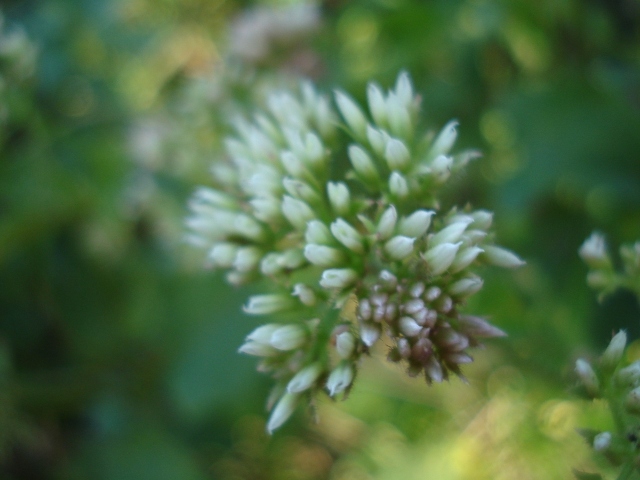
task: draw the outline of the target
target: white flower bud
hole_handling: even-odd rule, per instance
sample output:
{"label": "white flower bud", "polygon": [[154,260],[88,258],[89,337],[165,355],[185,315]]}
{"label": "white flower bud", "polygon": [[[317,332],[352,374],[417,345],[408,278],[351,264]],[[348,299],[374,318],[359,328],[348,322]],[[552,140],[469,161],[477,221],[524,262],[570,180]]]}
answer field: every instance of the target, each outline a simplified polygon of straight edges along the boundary
{"label": "white flower bud", "polygon": [[483,285],[483,280],[479,277],[475,276],[473,277],[463,278],[455,282],[449,286],[447,290],[449,294],[455,297],[461,298],[465,298],[470,296],[476,293],[481,289]]}
{"label": "white flower bud", "polygon": [[597,269],[606,269],[611,267],[611,261],[608,255],[606,243],[603,236],[595,231],[582,245],[579,250],[579,254],[588,266]]}
{"label": "white flower bud", "polygon": [[612,339],[605,351],[600,358],[601,366],[607,369],[612,369],[616,368],[622,357],[627,341],[627,336],[625,330],[620,330]]}
{"label": "white flower bud", "polygon": [[396,170],[403,171],[410,165],[410,152],[404,143],[398,139],[392,138],[387,143],[385,151],[385,159],[390,170]]}
{"label": "white flower bud", "polygon": [[398,232],[399,234],[411,237],[418,238],[424,235],[427,231],[431,223],[431,219],[435,212],[430,210],[418,210],[407,217],[401,218],[398,225]]}
{"label": "white flower bud", "polygon": [[387,110],[384,95],[379,86],[374,83],[369,83],[367,89],[367,94],[369,109],[374,120],[378,125],[383,127],[387,126]]}
{"label": "white flower bud", "polygon": [[308,132],[305,136],[304,152],[305,152],[304,158],[313,169],[317,171],[322,170],[326,164],[325,159],[325,150],[321,140],[317,135],[312,132]]}
{"label": "white flower bud", "polygon": [[300,267],[306,264],[305,258],[302,250],[298,248],[291,248],[282,252],[278,257],[278,263],[282,268],[292,270]]}
{"label": "white flower bud", "polygon": [[263,315],[280,312],[288,309],[294,306],[293,299],[286,295],[276,294],[265,294],[261,295],[255,295],[249,298],[248,304],[242,308],[246,313],[256,315]]}
{"label": "white flower bud", "polygon": [[404,138],[411,138],[413,131],[413,127],[410,114],[408,109],[394,92],[390,92],[386,100],[388,121],[390,131],[395,135]]}
{"label": "white flower bud", "polygon": [[442,184],[447,181],[451,173],[451,169],[453,165],[453,158],[449,156],[443,155],[438,155],[431,163],[429,167],[429,171],[432,175],[437,184]]}
{"label": "white flower bud", "polygon": [[385,252],[394,260],[402,260],[407,257],[413,253],[413,246],[416,238],[412,238],[405,236],[399,235],[392,238],[385,243],[384,248]]}
{"label": "white flower bud", "polygon": [[358,278],[358,273],[351,269],[346,268],[342,269],[329,269],[324,271],[319,284],[324,288],[329,289],[342,289],[351,286]]}
{"label": "white flower bud", "polygon": [[242,214],[237,214],[233,222],[233,231],[239,235],[250,240],[260,241],[264,240],[265,232],[261,224],[256,220],[248,215]]}
{"label": "white flower bud", "polygon": [[396,224],[397,218],[397,213],[395,207],[392,205],[390,205],[381,216],[376,229],[378,236],[381,240],[385,240],[389,238],[393,233]]}
{"label": "white flower bud", "polygon": [[442,229],[438,233],[433,235],[429,240],[429,246],[435,246],[444,243],[454,243],[458,241],[469,224],[473,222],[473,219],[469,217],[464,217]]}
{"label": "white flower bud", "polygon": [[231,210],[236,210],[238,207],[238,203],[236,199],[227,194],[211,188],[205,187],[199,187],[194,193],[189,205],[193,208],[197,208],[194,204],[200,204],[200,203],[214,206],[220,208]]}
{"label": "white flower bud", "polygon": [[371,347],[380,337],[381,333],[380,327],[375,324],[369,323],[362,323],[360,326],[360,336],[362,341],[367,347]]}
{"label": "white flower bud", "polygon": [[506,336],[505,332],[487,322],[487,321],[480,317],[469,315],[459,315],[459,324],[462,332],[469,336],[485,338],[500,337]]}
{"label": "white flower bud", "polygon": [[278,350],[287,351],[296,349],[302,346],[306,341],[306,333],[304,329],[298,325],[286,325],[278,328],[272,333],[269,344]]}
{"label": "white flower bud", "polygon": [[283,151],[280,156],[281,163],[284,168],[288,174],[295,178],[306,178],[310,175],[303,161],[294,153],[290,151]]}
{"label": "white flower bud", "polygon": [[424,301],[419,298],[413,298],[403,303],[404,311],[411,315],[419,311],[425,307]]}
{"label": "white flower bud", "polygon": [[353,368],[350,362],[343,361],[332,371],[327,380],[326,386],[331,397],[335,396],[337,394],[342,392],[348,388],[353,380],[354,374]]}
{"label": "white flower bud", "polygon": [[271,323],[262,325],[253,330],[249,335],[245,339],[266,345],[269,345],[272,334],[279,328],[283,325]]}
{"label": "white flower bud", "polygon": [[396,82],[395,89],[395,93],[398,99],[405,108],[409,108],[413,105],[414,96],[412,84],[409,76],[407,72],[403,70],[399,75]]}
{"label": "white flower bud", "polygon": [[578,359],[576,362],[575,370],[581,381],[590,395],[594,397],[599,397],[599,382],[597,377],[595,373],[590,364],[586,361],[582,359]]}
{"label": "white flower bud", "polygon": [[373,150],[375,154],[380,157],[384,157],[387,141],[385,134],[381,131],[375,128],[370,125],[367,125],[367,137],[369,144]]}
{"label": "white flower bud", "polygon": [[239,248],[237,244],[224,242],[215,244],[209,253],[208,258],[213,262],[214,266],[225,268],[230,268],[233,264]]}
{"label": "white flower bud", "polygon": [[491,227],[493,219],[493,213],[485,210],[477,210],[469,214],[470,217],[473,218],[473,227],[480,230],[487,231]]}
{"label": "white flower bud", "polygon": [[293,413],[298,403],[299,398],[299,394],[291,393],[285,393],[275,406],[271,414],[266,428],[268,433],[270,434],[286,422]]}
{"label": "white flower bud", "polygon": [[346,259],[345,255],[341,250],[324,245],[310,244],[306,244],[304,251],[304,255],[309,262],[315,265],[327,267],[340,265],[344,263]]}
{"label": "white flower bud", "polygon": [[307,223],[315,218],[315,215],[312,209],[304,202],[284,194],[282,204],[282,212],[287,219],[296,229],[301,231],[306,229]]}
{"label": "white flower bud", "polygon": [[279,274],[283,269],[280,260],[280,254],[275,252],[271,252],[263,257],[260,263],[260,270],[263,275],[268,276],[273,276]]}
{"label": "white flower bud", "polygon": [[348,126],[357,138],[362,139],[366,138],[366,132],[367,120],[360,108],[351,98],[342,92],[338,91],[334,91],[335,98],[342,116],[345,120]]}
{"label": "white flower bud", "polygon": [[425,374],[427,377],[427,381],[431,380],[437,383],[441,383],[444,379],[444,373],[441,365],[439,361],[435,358],[432,355],[424,366]]}
{"label": "white flower bud", "polygon": [[614,377],[617,385],[624,388],[632,387],[636,387],[640,381],[640,360],[638,360],[625,367],[621,369],[616,372]]}
{"label": "white flower bud", "polygon": [[323,370],[321,363],[312,363],[314,364],[308,365],[299,371],[287,384],[287,391],[290,393],[296,393],[304,391],[312,387],[313,385],[319,377]]}
{"label": "white flower bud", "polygon": [[597,434],[594,438],[593,443],[593,447],[595,451],[599,452],[603,452],[609,449],[610,445],[611,447],[612,436],[610,432],[602,432]]}
{"label": "white flower bud", "polygon": [[525,264],[525,262],[512,252],[506,249],[492,245],[483,245],[484,251],[481,255],[488,263],[505,268],[516,268]]}
{"label": "white flower bud", "polygon": [[458,125],[458,121],[449,121],[443,128],[432,144],[429,155],[431,158],[435,158],[441,155],[445,155],[452,149],[457,137],[457,132],[456,128]]}
{"label": "white flower bud", "polygon": [[238,350],[238,352],[254,356],[267,357],[278,355],[279,351],[270,345],[254,341],[246,341]]}
{"label": "white flower bud", "polygon": [[349,213],[351,207],[350,200],[350,194],[347,185],[342,182],[328,182],[327,188],[328,197],[335,215],[345,215]]}
{"label": "white flower bud", "polygon": [[468,267],[476,259],[478,255],[484,251],[482,248],[475,246],[463,248],[457,252],[457,254],[449,269],[451,273],[456,273]]}
{"label": "white flower bud", "polygon": [[247,272],[252,271],[256,269],[262,257],[262,251],[256,247],[251,246],[249,247],[242,247],[238,249],[236,257],[232,266],[237,270],[241,272]]}
{"label": "white flower bud", "polygon": [[328,227],[323,223],[320,220],[314,219],[307,223],[306,228],[305,235],[305,239],[306,243],[321,244],[330,244],[334,243],[334,239]]}
{"label": "white flower bud", "polygon": [[389,189],[391,194],[398,198],[402,199],[406,198],[409,194],[409,186],[407,181],[403,175],[396,171],[393,171],[389,178]]}
{"label": "white flower bud", "polygon": [[320,194],[308,184],[303,181],[293,178],[285,177],[282,182],[285,189],[292,197],[299,199],[308,203],[315,204],[321,203],[323,200]]}
{"label": "white flower bud", "polygon": [[298,297],[301,303],[307,306],[311,306],[315,305],[317,299],[315,293],[311,287],[301,283],[297,283],[293,288],[292,295]]}
{"label": "white flower bud", "polygon": [[380,182],[380,176],[378,170],[373,161],[363,148],[357,145],[350,145],[348,149],[348,155],[354,169],[363,181],[370,182],[375,184]]}
{"label": "white flower bud", "polygon": [[343,219],[339,218],[331,224],[330,229],[334,237],[342,244],[351,250],[357,253],[364,253],[363,239],[356,229]]}
{"label": "white flower bud", "polygon": [[279,199],[270,195],[254,198],[249,202],[252,208],[252,213],[257,219],[267,223],[276,222],[282,218],[281,203]]}
{"label": "white flower bud", "polygon": [[359,301],[358,308],[358,317],[360,320],[367,321],[371,319],[372,313],[372,307],[369,299],[365,298]]}
{"label": "white flower bud", "polygon": [[399,321],[399,328],[403,334],[409,337],[413,337],[418,335],[422,331],[422,327],[411,317],[407,316],[402,316]]}
{"label": "white flower bud", "polygon": [[426,251],[422,256],[429,268],[432,275],[438,275],[444,273],[450,266],[455,258],[455,256],[460,247],[461,242],[456,243],[442,243]]}
{"label": "white flower bud", "polygon": [[339,334],[336,338],[336,350],[338,354],[341,358],[346,359],[350,357],[353,353],[355,348],[355,341],[354,337],[350,332],[346,331]]}

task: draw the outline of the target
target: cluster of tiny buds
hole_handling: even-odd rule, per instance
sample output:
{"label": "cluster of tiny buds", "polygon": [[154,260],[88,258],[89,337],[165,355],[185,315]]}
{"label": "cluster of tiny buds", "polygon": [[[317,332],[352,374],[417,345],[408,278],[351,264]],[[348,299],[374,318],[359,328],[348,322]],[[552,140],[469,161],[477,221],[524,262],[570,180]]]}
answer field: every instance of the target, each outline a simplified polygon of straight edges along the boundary
{"label": "cluster of tiny buds", "polygon": [[[212,167],[217,188],[202,187],[196,191],[190,204],[192,214],[187,220],[190,242],[205,249],[210,266],[226,270],[229,282],[238,285],[262,278],[268,279],[275,292],[251,297],[243,310],[252,315],[278,315],[283,323],[263,325],[250,334],[239,351],[261,357],[260,369],[269,373],[277,381],[269,403],[273,410],[267,426],[270,432],[286,421],[303,396],[310,398],[323,389],[332,397],[349,392],[356,374],[359,360],[385,335],[390,341],[389,360],[406,362],[410,376],[423,372],[427,382],[440,382],[472,360],[466,349],[479,345],[478,339],[505,335],[482,318],[459,312],[469,297],[480,290],[484,280],[470,270],[479,262],[513,269],[525,263],[513,253],[494,244],[491,211],[454,208],[442,214],[437,197],[438,188],[477,154],[473,151],[450,155],[457,136],[455,122],[450,122],[436,135],[416,135],[419,102],[407,74],[402,73],[389,93],[372,83],[367,89],[370,117],[344,92],[335,92],[336,109],[309,84],[303,85],[301,99],[287,92],[275,92],[267,98],[268,113],[257,113],[252,121],[236,120],[237,136],[226,140],[227,158]],[[350,161],[347,168],[340,165],[343,159]]]}
{"label": "cluster of tiny buds", "polygon": [[619,331],[612,339],[608,346],[597,362],[591,363],[584,359],[577,359],[575,370],[582,386],[589,397],[594,399],[601,398],[606,400],[612,412],[612,416],[618,420],[618,432],[585,430],[581,432],[591,444],[595,451],[604,454],[613,464],[618,465],[628,460],[636,464],[640,459],[637,455],[638,439],[638,417],[640,417],[640,359],[623,366],[623,360],[627,339],[626,331]]}
{"label": "cluster of tiny buds", "polygon": [[620,246],[619,252],[623,267],[622,271],[616,271],[608,251],[606,242],[602,234],[595,232],[585,240],[579,250],[579,254],[590,269],[587,276],[588,285],[599,292],[599,300],[619,288],[626,288],[632,291],[640,298],[640,241],[630,244],[625,244]]}

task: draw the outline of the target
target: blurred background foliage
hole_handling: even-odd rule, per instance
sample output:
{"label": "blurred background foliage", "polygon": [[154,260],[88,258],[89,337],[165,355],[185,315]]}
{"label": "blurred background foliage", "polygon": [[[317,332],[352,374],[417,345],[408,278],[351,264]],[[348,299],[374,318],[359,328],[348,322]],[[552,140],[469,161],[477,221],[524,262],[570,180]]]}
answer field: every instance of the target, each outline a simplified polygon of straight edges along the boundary
{"label": "blurred background foliage", "polygon": [[[586,268],[577,257],[577,248],[594,228],[605,232],[612,246],[640,239],[640,4],[633,0],[331,0],[305,7],[296,1],[168,0],[4,0],[0,30],[0,471],[2,479],[418,479],[515,479],[570,478],[572,466],[586,470],[606,469],[573,431],[578,426],[605,428],[611,422],[602,406],[580,400],[572,389],[574,358],[600,352],[616,329],[627,328],[632,339],[640,337],[640,308],[631,293],[619,292],[598,305],[585,283]],[[264,90],[274,85],[294,85],[300,76],[310,77],[326,92],[339,85],[363,100],[365,83],[372,78],[388,88],[400,69],[407,69],[423,99],[424,125],[435,128],[452,118],[460,119],[461,146],[478,146],[485,153],[446,195],[446,204],[469,203],[495,211],[500,243],[519,253],[529,264],[517,272],[486,272],[483,293],[473,299],[473,312],[484,312],[511,336],[492,343],[466,371],[470,385],[456,381],[430,388],[383,361],[385,351],[366,364],[348,402],[318,404],[319,424],[303,411],[272,438],[266,437],[264,403],[270,382],[254,371],[254,360],[235,354],[244,336],[257,324],[239,309],[249,292],[227,287],[220,275],[201,268],[202,260],[182,245],[184,205],[195,184],[207,184],[210,165],[233,116],[261,100]]]}

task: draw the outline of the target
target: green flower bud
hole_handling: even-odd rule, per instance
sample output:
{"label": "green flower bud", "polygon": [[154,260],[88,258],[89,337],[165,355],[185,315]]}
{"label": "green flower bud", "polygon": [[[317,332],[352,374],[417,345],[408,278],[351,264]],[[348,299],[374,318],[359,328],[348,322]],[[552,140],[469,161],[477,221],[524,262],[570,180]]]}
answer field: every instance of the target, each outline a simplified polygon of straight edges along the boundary
{"label": "green flower bud", "polygon": [[381,240],[385,240],[389,238],[393,233],[396,225],[397,217],[397,213],[395,207],[392,205],[390,205],[381,216],[376,229],[378,236]]}

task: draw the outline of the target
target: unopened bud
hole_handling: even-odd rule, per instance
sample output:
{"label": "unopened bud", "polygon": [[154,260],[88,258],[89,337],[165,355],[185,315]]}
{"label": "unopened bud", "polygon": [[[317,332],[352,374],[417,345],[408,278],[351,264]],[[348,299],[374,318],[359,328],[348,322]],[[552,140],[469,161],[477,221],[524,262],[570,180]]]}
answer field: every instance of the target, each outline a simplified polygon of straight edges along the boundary
{"label": "unopened bud", "polygon": [[359,140],[366,138],[366,132],[367,120],[360,108],[351,98],[342,92],[338,91],[335,91],[335,98],[339,109],[348,126]]}
{"label": "unopened bud", "polygon": [[439,231],[438,233],[433,235],[429,240],[429,246],[435,246],[444,243],[454,243],[458,241],[469,224],[473,222],[472,217],[464,216],[457,221]]}
{"label": "unopened bud", "polygon": [[380,337],[381,333],[380,329],[377,325],[370,323],[362,323],[360,327],[360,336],[362,341],[367,347],[371,347]]}
{"label": "unopened bud", "polygon": [[463,270],[469,266],[478,256],[478,255],[484,251],[482,248],[475,246],[471,246],[459,250],[456,256],[449,269],[452,273],[456,273]]}
{"label": "unopened bud", "polygon": [[358,273],[351,269],[346,268],[344,269],[328,269],[323,272],[320,282],[320,284],[323,288],[330,289],[342,289],[351,286],[358,278]]}
{"label": "unopened bud", "polygon": [[[599,382],[597,377],[593,369],[590,364],[586,361],[582,359],[578,359],[576,362],[575,370],[580,379],[582,383],[585,387],[588,393],[594,398],[599,396]],[[640,397],[640,390],[638,393]],[[639,404],[640,407],[640,401]]]}
{"label": "unopened bud", "polygon": [[504,268],[516,268],[525,264],[525,262],[512,252],[504,248],[491,245],[484,245],[484,251],[481,256],[489,263]]}
{"label": "unopened bud", "polygon": [[444,273],[452,263],[461,244],[461,242],[456,243],[443,243],[431,248],[421,256],[429,267],[431,274],[436,275]]}
{"label": "unopened bud", "polygon": [[385,159],[390,170],[404,171],[410,163],[410,152],[404,143],[398,139],[392,138],[387,143],[385,151]]}
{"label": "unopened bud", "polygon": [[295,410],[299,399],[299,395],[295,393],[285,393],[275,406],[270,416],[267,426],[267,431],[270,435],[278,428],[288,420]]}
{"label": "unopened bud", "polygon": [[610,432],[601,432],[594,437],[593,443],[593,447],[595,451],[599,452],[603,452],[609,449],[610,445],[611,447],[612,436]]}
{"label": "unopened bud", "polygon": [[304,391],[312,387],[322,372],[322,367],[320,363],[314,363],[307,366],[302,369],[291,379],[287,385],[287,391],[291,393],[296,393]]}
{"label": "unopened bud", "polygon": [[279,350],[286,351],[297,349],[305,343],[306,339],[306,333],[304,329],[298,325],[285,325],[274,331],[270,339],[270,344],[275,348]]}
{"label": "unopened bud", "polygon": [[419,325],[413,318],[408,316],[400,317],[399,323],[399,327],[401,332],[408,337],[414,337],[418,335],[422,330],[422,326]]}
{"label": "unopened bud", "polygon": [[301,283],[299,283],[293,286],[292,296],[296,296],[299,298],[300,302],[307,306],[311,306],[315,305],[317,299],[315,293],[311,287]]}
{"label": "unopened bud", "polygon": [[447,154],[451,149],[455,142],[457,137],[457,132],[456,128],[458,125],[458,121],[451,121],[445,125],[434,141],[429,154],[433,158],[438,156]]}
{"label": "unopened bud", "polygon": [[343,361],[331,372],[327,380],[326,386],[331,397],[346,390],[351,384],[353,380],[354,374],[353,368],[350,362],[346,361]]}
{"label": "unopened bud", "polygon": [[625,388],[636,387],[640,381],[640,360],[638,360],[625,367],[621,369],[616,372],[614,378],[618,386]]}
{"label": "unopened bud", "polygon": [[303,231],[307,228],[307,223],[315,218],[315,215],[310,206],[301,200],[292,197],[288,195],[284,195],[282,203],[282,212],[285,217],[297,230]]}
{"label": "unopened bud", "polygon": [[380,239],[383,240],[390,238],[394,231],[396,225],[397,217],[397,213],[395,207],[391,204],[384,212],[381,216],[377,226],[376,231]]}
{"label": "unopened bud", "polygon": [[611,261],[608,255],[605,239],[600,233],[593,232],[590,237],[585,240],[579,250],[579,254],[588,266],[597,269],[607,269],[611,267]]}
{"label": "unopened bud", "polygon": [[342,244],[351,250],[357,253],[364,253],[363,239],[359,232],[347,222],[340,218],[331,224],[330,229],[334,237]]}
{"label": "unopened bud", "polygon": [[321,244],[328,245],[334,243],[334,239],[330,232],[329,227],[320,221],[320,220],[314,219],[307,223],[306,228],[305,235],[305,239],[306,243],[311,244]]}
{"label": "unopened bud", "polygon": [[250,297],[248,303],[243,309],[246,313],[256,315],[263,315],[280,312],[288,309],[294,306],[293,300],[288,295],[274,294],[265,294],[261,295],[257,295]]}
{"label": "unopened bud", "polygon": [[341,358],[346,359],[350,357],[353,353],[355,348],[355,340],[353,336],[350,332],[346,331],[339,334],[336,338],[336,350]]}
{"label": "unopened bud", "polygon": [[315,265],[327,267],[336,266],[343,264],[345,260],[345,255],[341,250],[323,245],[311,244],[306,244],[304,251],[304,255],[309,262]]}
{"label": "unopened bud", "polygon": [[392,238],[385,243],[384,249],[387,254],[394,260],[401,260],[407,257],[413,253],[413,246],[416,239],[400,235],[399,235]]}
{"label": "unopened bud", "polygon": [[398,198],[402,199],[406,198],[409,194],[409,186],[407,180],[398,171],[393,171],[389,178],[389,189],[391,194]]}
{"label": "unopened bud", "polygon": [[625,331],[621,330],[614,336],[605,351],[600,358],[601,366],[606,369],[615,369],[620,361],[624,352],[627,340],[627,336]]}
{"label": "unopened bud", "polygon": [[369,83],[367,90],[367,94],[369,109],[374,120],[377,124],[383,127],[387,126],[387,112],[385,99],[382,91],[379,86],[374,83]]}
{"label": "unopened bud", "polygon": [[426,233],[431,223],[431,218],[436,212],[429,210],[418,210],[407,217],[400,220],[398,227],[398,233],[409,237],[418,238]]}
{"label": "unopened bud", "polygon": [[480,277],[475,276],[471,277],[463,278],[455,282],[448,287],[448,293],[456,297],[461,298],[465,298],[470,296],[476,293],[481,289],[483,284],[483,280]]}
{"label": "unopened bud", "polygon": [[349,213],[351,207],[350,202],[350,194],[347,185],[341,182],[329,182],[327,185],[327,192],[333,211],[338,215],[345,215]]}

